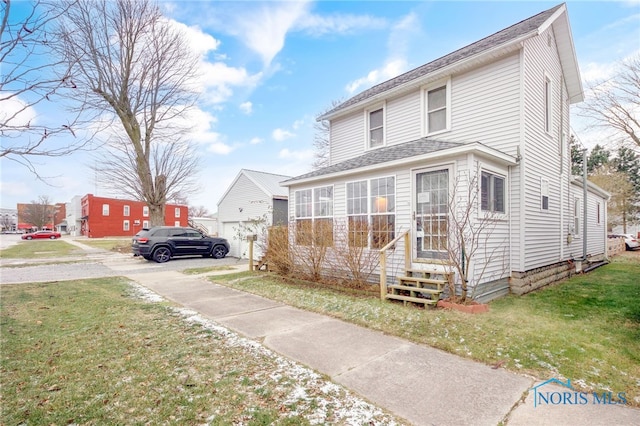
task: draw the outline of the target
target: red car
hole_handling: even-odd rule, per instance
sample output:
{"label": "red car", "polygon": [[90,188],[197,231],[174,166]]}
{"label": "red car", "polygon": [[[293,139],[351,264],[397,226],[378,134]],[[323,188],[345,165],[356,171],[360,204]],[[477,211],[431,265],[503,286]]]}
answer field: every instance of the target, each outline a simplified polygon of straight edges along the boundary
{"label": "red car", "polygon": [[24,240],[41,239],[54,239],[61,238],[61,234],[57,232],[49,231],[38,231],[31,233],[24,234],[20,237]]}

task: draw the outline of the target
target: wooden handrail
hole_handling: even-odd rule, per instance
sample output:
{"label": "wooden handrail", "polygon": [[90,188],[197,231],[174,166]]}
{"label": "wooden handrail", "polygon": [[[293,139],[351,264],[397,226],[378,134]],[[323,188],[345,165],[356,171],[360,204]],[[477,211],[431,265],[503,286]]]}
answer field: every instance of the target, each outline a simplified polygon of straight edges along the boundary
{"label": "wooden handrail", "polygon": [[380,294],[381,300],[385,300],[387,292],[386,277],[386,251],[394,245],[402,238],[404,238],[405,260],[405,270],[410,269],[410,248],[409,229],[399,233],[399,235],[386,245],[379,250],[380,256]]}
{"label": "wooden handrail", "polygon": [[409,230],[405,230],[407,231],[402,232],[395,238],[385,246],[378,251],[381,253],[382,255],[382,253],[390,248],[398,241],[402,238],[407,234],[409,233]]}

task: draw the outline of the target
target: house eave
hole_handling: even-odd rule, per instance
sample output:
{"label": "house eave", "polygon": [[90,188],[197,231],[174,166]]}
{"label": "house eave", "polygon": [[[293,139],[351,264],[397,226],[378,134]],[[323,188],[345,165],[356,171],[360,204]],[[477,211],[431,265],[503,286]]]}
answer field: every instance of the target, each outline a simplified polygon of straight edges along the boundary
{"label": "house eave", "polygon": [[[587,180],[587,187],[588,191],[600,196],[607,201],[609,201],[611,197],[611,194],[598,186],[591,181]],[[574,176],[571,181],[572,184],[577,186],[583,189],[583,178],[579,176]]]}
{"label": "house eave", "polygon": [[474,142],[460,146],[429,153],[376,164],[332,173],[300,179],[293,179],[281,183],[282,187],[287,187],[338,178],[391,168],[405,165],[409,167],[421,162],[438,160],[473,153],[481,157],[489,159],[499,164],[506,166],[514,166],[518,164],[518,160],[514,157],[492,148],[478,142]]}
{"label": "house eave", "polygon": [[505,44],[483,51],[441,68],[431,73],[422,76],[367,98],[361,101],[334,112],[325,114],[318,117],[316,121],[331,120],[343,116],[366,107],[368,105],[377,103],[383,100],[398,96],[417,89],[423,86],[451,75],[457,74],[466,70],[477,67],[494,60],[499,57],[505,56],[522,48],[522,42],[531,37],[537,35],[537,29],[512,40]]}

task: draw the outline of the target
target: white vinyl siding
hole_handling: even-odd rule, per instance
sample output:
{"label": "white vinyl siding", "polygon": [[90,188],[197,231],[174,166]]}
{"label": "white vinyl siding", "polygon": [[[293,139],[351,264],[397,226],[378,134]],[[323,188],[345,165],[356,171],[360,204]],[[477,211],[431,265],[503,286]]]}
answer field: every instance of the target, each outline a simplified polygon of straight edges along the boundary
{"label": "white vinyl siding", "polygon": [[416,91],[406,95],[387,101],[386,106],[386,132],[385,137],[386,145],[388,146],[418,139],[421,137],[421,112],[420,91]]}
{"label": "white vinyl siding", "polygon": [[541,201],[541,209],[547,211],[549,210],[549,181],[546,179],[541,179],[540,186],[541,198],[540,203]]}
{"label": "white vinyl siding", "polygon": [[[562,109],[566,112],[567,108],[560,108],[560,84],[551,84],[550,107],[551,126],[548,133],[545,129],[545,98],[545,81],[560,81],[562,74],[560,62],[555,42],[548,45],[548,35],[554,36],[550,28],[542,34],[526,41],[522,52],[524,63],[523,87],[524,91],[523,105],[524,111],[524,149],[522,153],[523,160],[518,168],[524,175],[524,194],[521,194],[520,208],[524,209],[525,223],[519,249],[521,257],[520,270],[528,270],[566,260],[574,252],[567,245],[566,239],[568,224],[572,220],[573,200],[566,189],[568,185],[568,174],[561,180],[561,161],[559,161],[557,145],[559,135],[569,131],[569,117],[558,119]],[[549,210],[542,209],[541,188],[541,180],[548,181]],[[565,126],[562,130],[554,127],[561,123]]]}
{"label": "white vinyl siding", "polygon": [[366,122],[362,111],[358,111],[343,117],[332,121],[330,130],[331,152],[331,164],[333,164],[361,155],[365,144],[364,135],[365,135],[364,128]]}

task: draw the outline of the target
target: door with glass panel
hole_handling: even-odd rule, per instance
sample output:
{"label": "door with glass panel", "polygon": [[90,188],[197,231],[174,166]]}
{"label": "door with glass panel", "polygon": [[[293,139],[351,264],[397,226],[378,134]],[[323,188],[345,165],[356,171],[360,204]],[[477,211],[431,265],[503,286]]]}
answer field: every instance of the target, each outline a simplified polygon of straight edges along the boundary
{"label": "door with glass panel", "polygon": [[449,186],[449,169],[415,173],[416,182],[415,187],[415,256],[420,259],[445,259],[448,240],[448,208]]}

